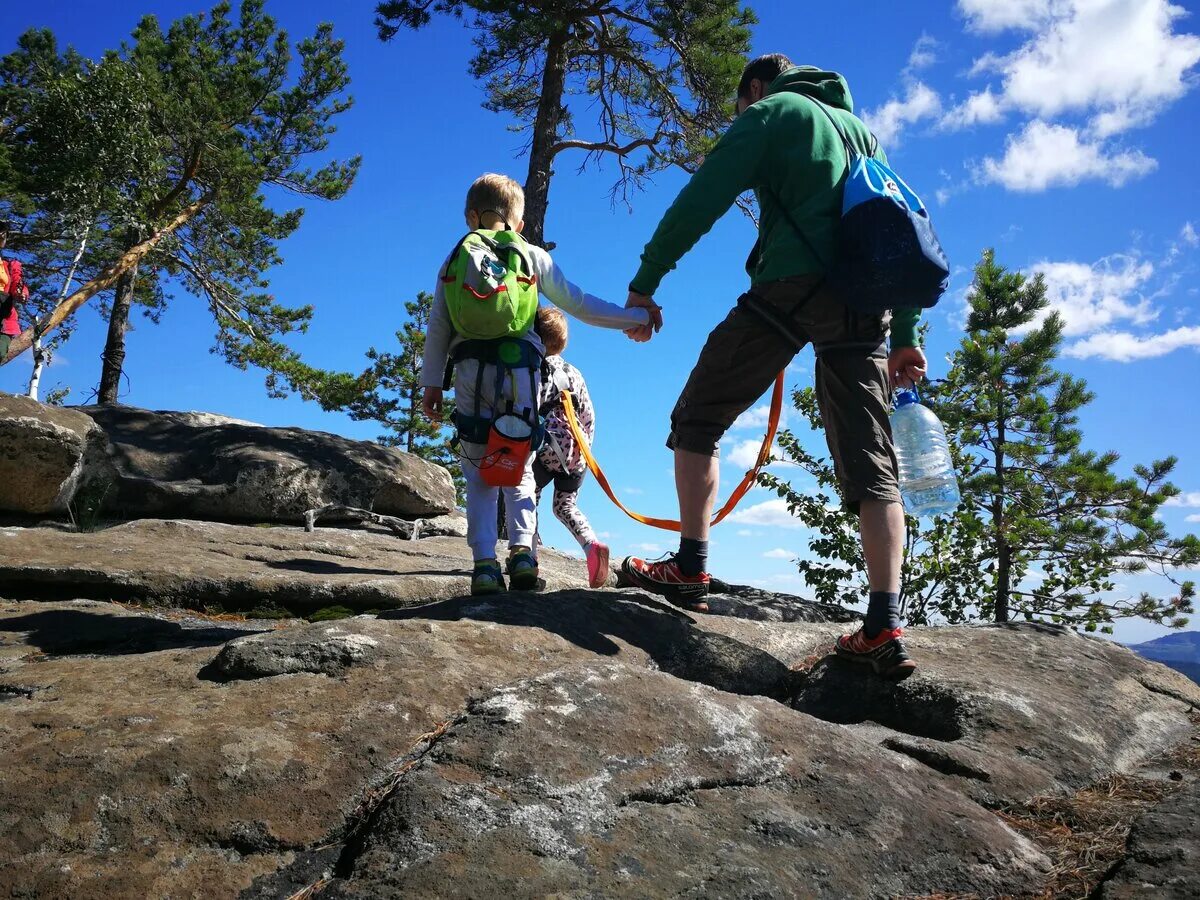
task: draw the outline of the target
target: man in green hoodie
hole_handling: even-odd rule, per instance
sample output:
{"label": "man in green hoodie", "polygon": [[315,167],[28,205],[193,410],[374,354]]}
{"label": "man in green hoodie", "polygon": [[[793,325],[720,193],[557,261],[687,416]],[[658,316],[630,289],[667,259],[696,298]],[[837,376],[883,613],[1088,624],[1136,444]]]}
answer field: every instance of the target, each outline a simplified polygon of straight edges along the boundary
{"label": "man in green hoodie", "polygon": [[[679,553],[658,561],[626,558],[622,570],[631,581],[688,609],[706,611],[708,526],[717,493],[719,440],[734,421],[762,395],[805,343],[812,343],[816,354],[816,387],[822,418],[844,502],[858,514],[870,588],[870,604],[862,629],[838,640],[838,652],[898,681],[916,668],[899,638],[898,591],[905,528],[889,422],[891,386],[923,377],[926,358],[917,343],[918,310],[896,309],[890,316],[854,314],[824,282],[823,274],[834,254],[834,232],[841,215],[842,186],[848,169],[848,153],[830,117],[834,117],[859,152],[885,159],[866,126],[854,116],[848,84],[836,73],[793,64],[776,53],[748,64],[738,86],[737,117],[665,214],[641,256],[641,266],[631,282],[627,306],[651,309],[652,323],[626,332],[635,341],[648,341],[662,325],[661,309],[652,299],[663,278],[746,190],[755,190],[761,212],[760,237],[747,263],[752,288],[710,335],[672,413],[668,446],[673,450],[682,529]],[[890,319],[891,353],[886,351]]]}

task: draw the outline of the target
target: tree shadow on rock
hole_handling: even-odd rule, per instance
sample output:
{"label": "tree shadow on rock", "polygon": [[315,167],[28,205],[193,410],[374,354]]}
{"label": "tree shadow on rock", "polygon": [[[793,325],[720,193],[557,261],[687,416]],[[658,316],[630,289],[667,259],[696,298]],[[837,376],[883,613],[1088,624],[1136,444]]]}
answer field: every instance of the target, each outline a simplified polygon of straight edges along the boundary
{"label": "tree shadow on rock", "polygon": [[193,626],[146,616],[123,616],[77,610],[59,610],[42,611],[0,620],[0,633],[27,633],[23,641],[51,655],[125,655],[175,649],[214,646],[261,630],[202,624]]}
{"label": "tree shadow on rock", "polygon": [[608,591],[566,590],[544,594],[511,593],[492,597],[458,597],[427,605],[383,612],[380,619],[468,620],[514,626],[538,628],[558,636],[587,651],[608,657],[621,655],[620,641],[645,652],[662,670],[677,677],[733,693],[766,696],[784,701],[791,696],[797,675],[773,655],[732,638],[700,629],[688,614],[643,594],[621,594]]}

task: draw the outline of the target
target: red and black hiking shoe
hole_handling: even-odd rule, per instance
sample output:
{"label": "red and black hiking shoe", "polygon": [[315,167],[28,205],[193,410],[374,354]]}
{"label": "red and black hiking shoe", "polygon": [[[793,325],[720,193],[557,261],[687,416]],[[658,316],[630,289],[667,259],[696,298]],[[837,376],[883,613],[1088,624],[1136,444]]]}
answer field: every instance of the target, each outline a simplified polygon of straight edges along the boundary
{"label": "red and black hiking shoe", "polygon": [[884,629],[874,638],[868,639],[861,627],[857,632],[839,637],[836,646],[836,652],[838,656],[854,661],[871,665],[876,673],[889,680],[901,681],[910,676],[916,669],[916,663],[909,657],[901,640],[903,631],[900,627],[893,630]]}
{"label": "red and black hiking shoe", "polygon": [[689,611],[707,612],[709,608],[705,599],[709,591],[710,576],[704,572],[690,577],[682,573],[674,555],[668,555],[658,560],[650,561],[628,556],[622,563],[622,573],[637,587],[662,596],[673,604]]}

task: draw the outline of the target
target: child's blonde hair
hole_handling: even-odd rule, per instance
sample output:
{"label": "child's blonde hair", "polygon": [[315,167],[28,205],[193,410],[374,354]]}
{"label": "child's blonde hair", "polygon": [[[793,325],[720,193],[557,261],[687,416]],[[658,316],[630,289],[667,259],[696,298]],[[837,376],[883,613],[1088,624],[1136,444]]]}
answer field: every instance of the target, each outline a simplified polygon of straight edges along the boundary
{"label": "child's blonde hair", "polygon": [[568,338],[568,325],[566,317],[557,307],[541,306],[537,311],[535,323],[535,331],[541,339],[547,355],[559,355],[566,349]]}
{"label": "child's blonde hair", "polygon": [[491,212],[501,217],[509,228],[514,228],[523,220],[524,208],[524,194],[521,185],[511,178],[500,174],[486,173],[475,180],[468,191],[466,199],[466,212],[475,211],[482,217],[484,213]]}

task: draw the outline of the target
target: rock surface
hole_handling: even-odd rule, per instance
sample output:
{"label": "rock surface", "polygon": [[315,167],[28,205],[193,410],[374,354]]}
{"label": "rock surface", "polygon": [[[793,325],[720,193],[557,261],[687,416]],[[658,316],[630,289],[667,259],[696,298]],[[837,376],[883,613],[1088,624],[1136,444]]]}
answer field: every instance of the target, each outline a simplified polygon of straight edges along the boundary
{"label": "rock surface", "polygon": [[44,405],[24,397],[0,393],[0,512],[28,515],[63,515],[66,511],[89,467],[104,456],[104,434],[87,416],[72,410]]}
{"label": "rock surface", "polygon": [[[275,607],[303,615],[331,605],[361,611],[422,603],[468,592],[471,567],[470,554],[462,538],[439,536],[405,542],[388,533],[320,527],[310,533],[296,526],[258,527],[194,521],[138,520],[88,534],[45,528],[0,528],[0,589],[9,597],[54,598],[88,598],[243,611]],[[546,550],[541,555],[542,576],[550,589],[578,586],[587,583],[584,563]],[[448,529],[458,520],[437,519]]]}
{"label": "rock surface", "polygon": [[[1177,674],[1107,642],[1034,627],[913,629],[910,642],[923,668],[900,687],[882,685],[850,665],[822,656],[841,626],[686,614],[637,592],[572,590],[481,599],[458,597],[337,622],[225,622],[96,602],[0,602],[0,834],[0,887],[15,895],[285,897],[330,877],[323,896],[664,895],[841,897],[945,894],[1022,895],[1036,893],[1049,861],[991,811],[997,803],[1080,786],[1099,775],[1132,768],[1192,735],[1188,711],[1200,705],[1200,689]],[[350,566],[376,541],[424,550],[430,570],[462,558],[462,541],[443,537],[406,543],[368,533],[320,531],[308,538],[330,543],[317,557]],[[174,529],[196,529],[213,537],[263,533],[256,555],[300,553],[285,537],[301,530],[139,522],[109,534],[108,554],[135,574],[137,562],[115,540],[145,528],[166,542]],[[248,562],[245,548],[227,557],[233,580]],[[331,597],[354,581],[333,571]]]}
{"label": "rock surface", "polygon": [[927,771],[819,721],[798,721],[796,713],[770,700],[741,698],[659,674],[615,664],[561,670],[514,684],[474,700],[375,814],[364,842],[339,860],[348,873],[323,892],[328,897],[433,896],[659,896],[846,897],[863,895],[864,884],[876,895],[977,892],[988,895],[1034,892],[1049,860],[994,815],[932,779]]}
{"label": "rock surface", "polygon": [[1194,900],[1200,896],[1200,781],[1195,781],[1146,814],[1135,824],[1129,838],[1126,858],[1102,885],[1098,893],[1099,900],[1129,900],[1152,897],[1161,900]]}
{"label": "rock surface", "polygon": [[368,509],[384,514],[402,517],[423,517],[452,512],[455,505],[454,489],[448,472],[415,456],[369,442],[350,440],[337,435],[295,428],[270,428],[196,413],[158,412],[123,406],[77,407],[101,427],[108,439],[113,485],[105,507],[124,518],[152,516],[259,522],[301,522],[306,510],[331,503]]}

